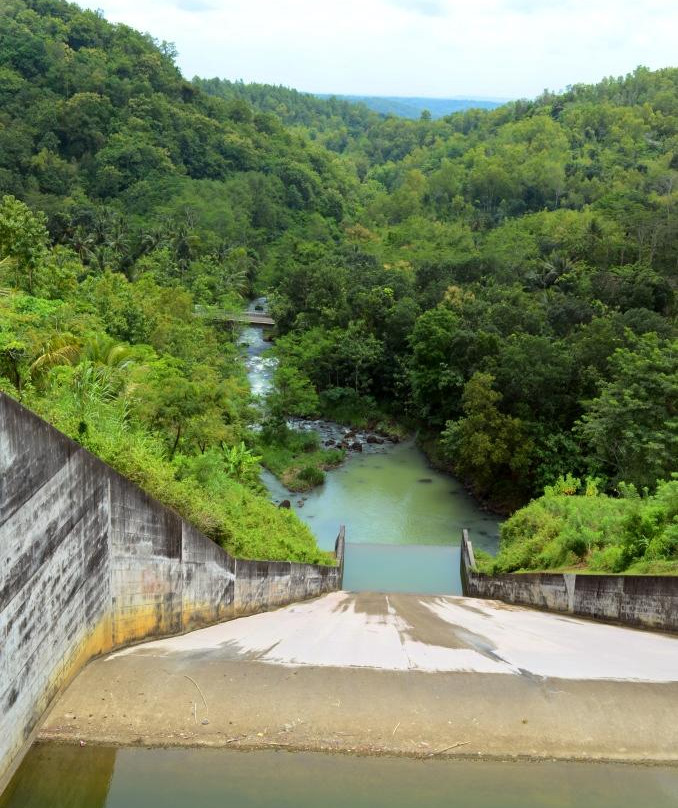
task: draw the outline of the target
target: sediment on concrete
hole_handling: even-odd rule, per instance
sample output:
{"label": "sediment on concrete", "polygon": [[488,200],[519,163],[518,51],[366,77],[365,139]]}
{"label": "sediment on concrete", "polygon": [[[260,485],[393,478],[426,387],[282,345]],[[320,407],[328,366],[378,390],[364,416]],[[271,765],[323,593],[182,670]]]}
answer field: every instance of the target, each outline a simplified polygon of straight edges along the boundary
{"label": "sediment on concrete", "polygon": [[344,542],[343,529],[337,541],[337,567],[280,562],[263,562],[235,559],[191,525],[20,404],[0,392],[0,792],[12,765],[22,756],[33,731],[52,701],[88,660],[103,653],[153,637],[173,635],[340,589]]}
{"label": "sediment on concrete", "polygon": [[599,575],[560,573],[518,573],[490,575],[477,572],[472,544],[467,533],[464,529],[460,557],[460,569],[464,596],[484,598],[585,617],[606,622],[622,624],[638,628],[678,633],[678,576]]}
{"label": "sediment on concrete", "polygon": [[678,722],[674,719],[678,693],[678,638],[606,625],[495,602],[455,597],[338,592],[310,601],[120,651],[89,664],[55,706],[41,730],[41,739],[75,742],[179,746],[272,747],[428,757],[448,755],[616,760],[678,763]]}

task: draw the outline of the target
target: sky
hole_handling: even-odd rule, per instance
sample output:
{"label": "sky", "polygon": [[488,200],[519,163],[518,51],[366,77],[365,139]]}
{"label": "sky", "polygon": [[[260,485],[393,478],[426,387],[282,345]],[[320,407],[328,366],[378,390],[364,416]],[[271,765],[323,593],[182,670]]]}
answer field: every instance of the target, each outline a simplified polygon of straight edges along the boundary
{"label": "sky", "polygon": [[179,52],[178,65],[188,79],[196,75],[284,85],[308,92],[347,94],[440,97],[499,98],[533,97],[544,89],[561,90],[568,85],[628,73],[640,64],[653,68],[678,65],[678,2],[674,0],[94,0],[79,0],[82,6],[101,9],[109,20],[124,23],[175,44]]}

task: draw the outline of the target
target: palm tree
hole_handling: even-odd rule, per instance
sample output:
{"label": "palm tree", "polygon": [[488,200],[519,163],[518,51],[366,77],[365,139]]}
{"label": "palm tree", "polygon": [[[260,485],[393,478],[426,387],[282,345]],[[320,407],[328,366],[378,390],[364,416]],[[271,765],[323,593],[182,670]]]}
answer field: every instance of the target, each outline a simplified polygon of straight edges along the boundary
{"label": "palm tree", "polygon": [[32,375],[38,377],[57,365],[70,365],[74,366],[87,363],[94,369],[101,379],[105,378],[108,383],[112,383],[114,377],[127,370],[135,364],[132,347],[125,343],[117,342],[106,334],[98,334],[89,338],[83,345],[73,334],[53,335],[42,347],[39,354],[29,368]]}
{"label": "palm tree", "polygon": [[90,361],[93,365],[119,369],[124,369],[134,363],[132,346],[122,342],[117,342],[106,334],[97,334],[85,343],[82,353],[82,359]]}
{"label": "palm tree", "polygon": [[70,334],[59,334],[51,337],[41,348],[39,355],[30,365],[29,370],[32,376],[39,377],[53,367],[60,365],[71,365],[76,364],[81,352],[80,342]]}
{"label": "palm tree", "polygon": [[548,258],[540,261],[538,268],[529,274],[528,279],[532,284],[539,287],[544,291],[554,285],[561,276],[575,270],[575,265],[568,257],[553,251]]}

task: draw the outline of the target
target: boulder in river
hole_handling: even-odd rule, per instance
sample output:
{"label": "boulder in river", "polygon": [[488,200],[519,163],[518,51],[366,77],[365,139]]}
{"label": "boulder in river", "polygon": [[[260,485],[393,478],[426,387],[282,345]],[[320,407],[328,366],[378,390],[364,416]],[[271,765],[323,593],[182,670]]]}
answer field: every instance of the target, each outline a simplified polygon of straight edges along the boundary
{"label": "boulder in river", "polygon": [[375,445],[380,445],[384,444],[384,439],[372,434],[367,436],[366,441],[368,444]]}
{"label": "boulder in river", "polygon": [[359,442],[355,441],[350,447],[352,451],[361,452],[363,451],[363,445]]}
{"label": "boulder in river", "polygon": [[327,447],[331,447],[336,445],[336,441],[332,439],[328,439],[330,440],[326,440],[324,444]]}
{"label": "boulder in river", "polygon": [[290,500],[286,499],[282,501],[281,501],[278,506],[280,508],[286,509],[290,509],[291,508],[291,504]]}

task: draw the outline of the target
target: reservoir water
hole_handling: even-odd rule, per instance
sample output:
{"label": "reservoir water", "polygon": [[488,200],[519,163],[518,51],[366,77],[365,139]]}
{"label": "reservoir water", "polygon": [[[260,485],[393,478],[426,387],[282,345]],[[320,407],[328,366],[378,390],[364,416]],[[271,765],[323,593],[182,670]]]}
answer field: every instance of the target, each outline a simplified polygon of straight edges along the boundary
{"label": "reservoir water", "polygon": [[40,745],[33,747],[0,800],[0,808],[319,808],[527,808],[674,808],[678,803],[678,768],[576,763],[491,762],[364,757],[280,751],[177,750]]}
{"label": "reservoir water", "polygon": [[[462,528],[468,528],[475,547],[494,553],[498,545],[499,519],[483,511],[457,480],[431,468],[422,451],[410,440],[399,444],[371,445],[363,442],[363,452],[352,452],[341,466],[327,473],[325,484],[302,496],[291,493],[270,473],[264,471],[262,478],[274,501],[290,500],[299,517],[308,524],[323,549],[333,550],[340,523],[346,526],[347,546],[344,587],[350,590],[403,591],[431,594],[462,594],[459,573],[459,548]],[[271,389],[275,362],[267,353],[270,348],[261,328],[251,327],[244,330],[241,341],[245,347],[248,376],[254,394],[261,396]],[[297,421],[296,428],[319,431],[324,437],[340,438],[344,432],[337,424]]]}

